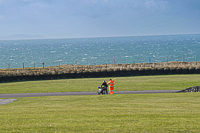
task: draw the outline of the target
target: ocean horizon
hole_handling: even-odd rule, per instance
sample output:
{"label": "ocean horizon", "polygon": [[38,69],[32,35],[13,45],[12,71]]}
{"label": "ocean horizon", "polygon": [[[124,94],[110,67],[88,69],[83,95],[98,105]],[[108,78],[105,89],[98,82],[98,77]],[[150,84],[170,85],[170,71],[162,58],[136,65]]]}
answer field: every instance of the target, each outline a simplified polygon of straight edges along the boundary
{"label": "ocean horizon", "polygon": [[53,39],[11,40],[0,40],[0,68],[22,68],[22,64],[24,63],[24,67],[42,67],[42,63],[44,62],[46,66],[58,66],[60,61],[60,65],[67,64],[75,64],[76,61],[78,65],[91,65],[110,64],[114,64],[114,59],[116,64],[120,64],[133,63],[133,58],[135,63],[148,63],[150,56],[151,63],[155,63],[175,61],[183,61],[183,55],[185,62],[190,62],[195,61],[195,59],[200,61],[200,54],[198,51],[200,48],[200,34],[184,34],[182,35],[172,35],[138,36],[111,37],[102,37],[80,38]]}

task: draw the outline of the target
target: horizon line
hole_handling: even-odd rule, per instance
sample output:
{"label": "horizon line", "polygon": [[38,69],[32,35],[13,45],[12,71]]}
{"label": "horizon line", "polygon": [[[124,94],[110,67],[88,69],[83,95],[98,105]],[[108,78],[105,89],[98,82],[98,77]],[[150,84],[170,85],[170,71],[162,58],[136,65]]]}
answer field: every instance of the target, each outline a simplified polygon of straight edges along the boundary
{"label": "horizon line", "polygon": [[[94,36],[88,37],[90,36],[86,37],[55,37],[55,38],[53,37],[49,37],[41,36],[45,38],[30,38],[32,37],[28,38],[22,38],[24,37],[20,38],[6,39],[1,39],[2,38],[4,37],[0,37],[0,40],[1,41],[5,41],[14,40],[12,41],[17,40],[41,40],[50,39],[54,40],[59,39],[82,39],[86,38],[84,39],[89,38],[109,38],[124,37],[140,37],[155,36],[167,36],[182,35],[200,35],[200,33],[185,33],[181,34],[181,33],[179,34],[163,34],[157,35],[159,34],[149,35],[129,35],[113,36]],[[25,35],[29,36],[30,35],[24,34],[22,35]],[[17,34],[12,34],[15,35]],[[8,37],[10,36],[5,36]],[[19,34],[21,35],[23,34]]]}

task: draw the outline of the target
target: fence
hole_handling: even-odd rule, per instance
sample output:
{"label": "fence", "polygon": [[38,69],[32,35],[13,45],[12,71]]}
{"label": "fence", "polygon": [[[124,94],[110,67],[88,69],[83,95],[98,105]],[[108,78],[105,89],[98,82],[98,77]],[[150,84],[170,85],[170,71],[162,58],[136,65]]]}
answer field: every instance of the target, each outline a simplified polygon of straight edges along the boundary
{"label": "fence", "polygon": [[[45,63],[44,61],[42,64],[41,62],[41,65],[44,69],[45,65],[44,67]],[[24,70],[25,66],[24,61],[22,64],[22,67]],[[148,63],[152,63],[151,60],[150,56],[149,59]],[[194,56],[195,60],[194,62],[197,62],[197,60],[196,56]],[[181,62],[185,62],[185,61],[184,58],[185,59],[183,55],[183,59]],[[168,57],[166,57],[166,63],[168,63]],[[35,61],[33,64],[33,68],[35,68],[35,63],[36,65]],[[60,64],[60,60],[58,63],[59,68],[61,65]],[[75,65],[76,67],[78,62],[76,61],[75,61]],[[8,69],[9,69],[11,65],[9,63],[8,65]],[[96,65],[96,60],[94,60],[94,65]],[[135,61],[133,57],[133,64],[135,63],[134,60]],[[114,63],[115,64],[116,64],[115,61],[116,62],[114,58]]]}
{"label": "fence", "polygon": [[38,80],[53,79],[74,78],[86,78],[91,77],[89,78],[98,77],[110,77],[115,76],[113,77],[122,76],[135,76],[152,75],[183,74],[200,74],[200,62],[197,62],[196,57],[195,55],[195,62],[185,62],[184,59],[184,55],[183,57],[183,61],[180,62],[176,61],[168,62],[168,58],[166,58],[166,62],[160,63],[151,63],[151,59],[149,56],[149,63],[134,63],[134,59],[133,58],[133,63],[129,64],[116,64],[114,58],[114,64],[106,64],[96,65],[96,60],[94,60],[94,65],[77,65],[77,61],[73,64],[60,65],[60,61],[58,62],[58,66],[50,67],[45,67],[45,62],[42,62],[41,66],[40,68],[36,67],[34,62],[32,68],[28,67],[25,67],[25,63],[22,63],[22,68],[10,68],[10,64],[8,64],[8,69],[0,69],[0,82],[20,81],[21,80]]}
{"label": "fence", "polygon": [[106,69],[90,71],[87,70],[83,71],[73,71],[62,73],[41,73],[37,75],[32,74],[28,75],[6,75],[0,76],[0,82],[7,82],[25,80],[40,80],[59,79],[78,78],[86,78],[105,77],[116,77],[121,76],[119,77],[128,76],[135,76],[154,75],[158,75],[177,74],[200,74],[200,68],[191,67],[189,68],[131,68],[133,69],[129,68],[119,69],[120,68],[114,69]]}

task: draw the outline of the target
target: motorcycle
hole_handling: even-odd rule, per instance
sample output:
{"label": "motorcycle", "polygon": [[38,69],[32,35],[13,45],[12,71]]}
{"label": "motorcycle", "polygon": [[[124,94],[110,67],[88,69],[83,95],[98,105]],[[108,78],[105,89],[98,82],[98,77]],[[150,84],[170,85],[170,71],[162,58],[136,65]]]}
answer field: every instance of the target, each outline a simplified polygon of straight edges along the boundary
{"label": "motorcycle", "polygon": [[102,94],[103,95],[107,94],[106,93],[106,89],[103,85],[103,87],[98,87],[99,90],[97,92],[98,95]]}

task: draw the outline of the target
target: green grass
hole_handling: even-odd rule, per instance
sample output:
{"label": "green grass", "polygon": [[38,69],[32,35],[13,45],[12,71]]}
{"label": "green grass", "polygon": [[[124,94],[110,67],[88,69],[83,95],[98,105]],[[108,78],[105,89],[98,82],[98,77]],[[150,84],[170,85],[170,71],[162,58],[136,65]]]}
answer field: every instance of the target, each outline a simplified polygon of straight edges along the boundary
{"label": "green grass", "polygon": [[103,95],[83,96],[70,96],[48,97],[42,97],[20,98],[16,101],[12,103],[0,106],[0,132],[43,132],[52,132],[56,133],[63,132],[101,132],[101,133],[105,132],[109,133],[114,132],[146,132],[144,133],[167,132],[185,132],[200,132],[200,127],[199,123],[200,119],[199,107],[200,100],[199,93],[174,93],[168,94],[145,94],[111,95],[101,96]]}
{"label": "green grass", "polygon": [[[36,97],[19,98],[11,104],[0,105],[0,132],[11,132],[15,133],[28,132],[52,132],[56,133],[63,132],[98,132],[102,133],[105,132],[109,133],[114,132],[140,132],[144,133],[167,132],[171,133],[172,132],[191,132],[200,133],[200,127],[199,123],[200,119],[199,107],[200,99],[199,93],[165,93],[161,94],[146,94],[98,95],[78,96]],[[57,80],[31,81],[4,83],[0,83],[0,93],[22,93],[45,92],[58,92],[81,91],[96,91],[98,86],[105,80],[107,81],[110,79],[109,78],[68,79]],[[200,75],[161,75],[159,76],[147,76],[125,77],[116,77],[115,91],[136,90],[181,90],[193,86],[199,86]]]}
{"label": "green grass", "polygon": [[[91,78],[69,79],[48,80],[30,81],[16,82],[4,83],[0,83],[0,92],[1,94],[10,93],[29,93],[50,92],[68,92],[89,91],[97,91],[97,87],[101,85],[102,81],[104,80],[108,81],[111,77],[109,77],[104,78]],[[194,86],[198,86],[200,85],[199,78],[200,80],[200,75],[196,74],[192,74],[194,75],[170,75],[150,76],[146,76],[124,77],[118,77],[116,78],[115,91],[146,90],[181,90]]]}

